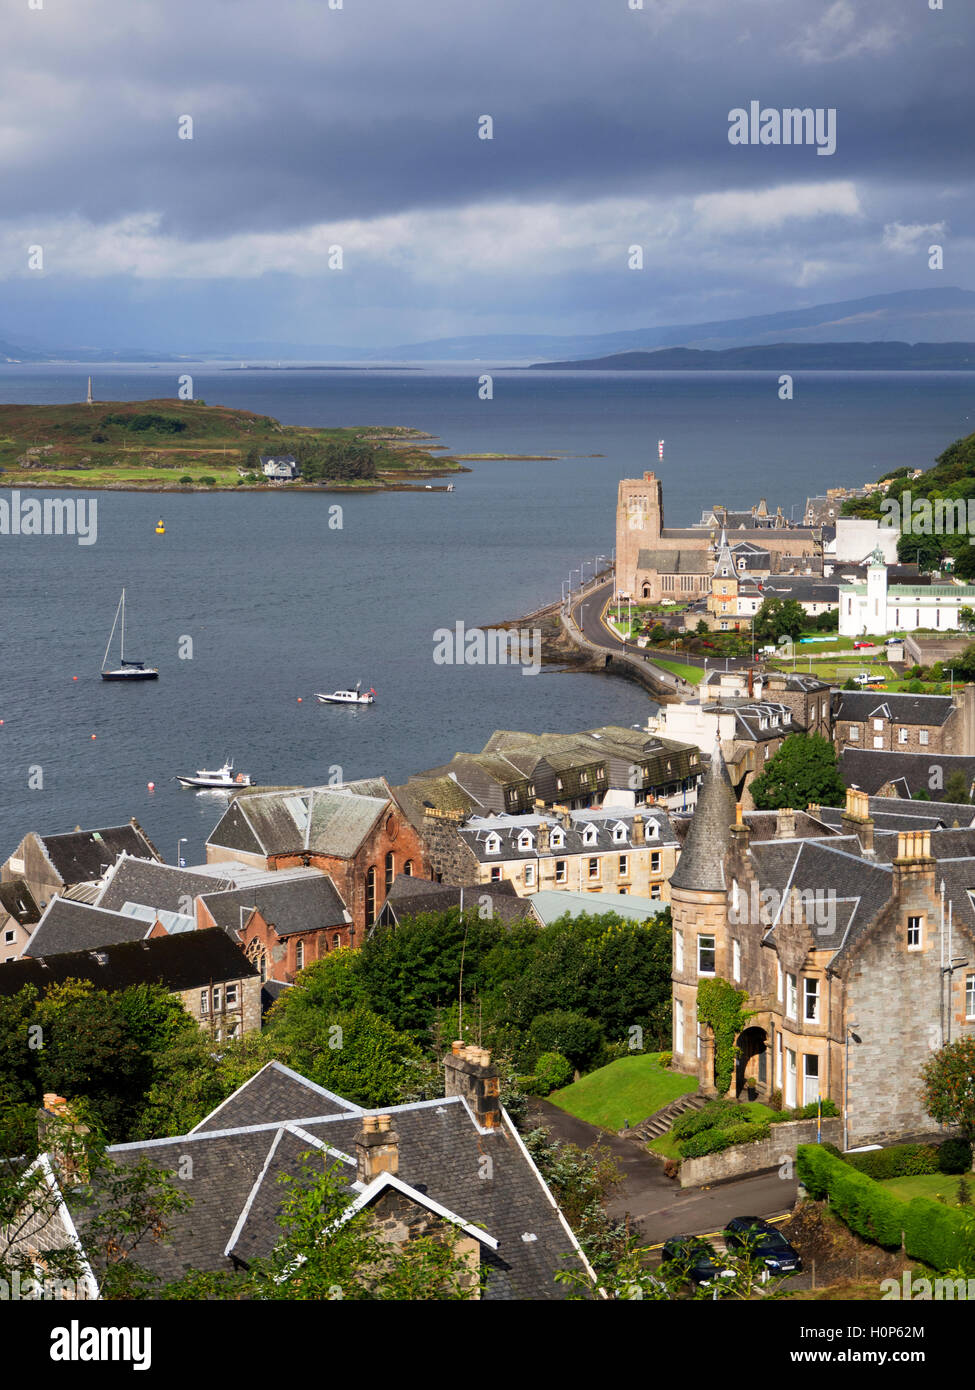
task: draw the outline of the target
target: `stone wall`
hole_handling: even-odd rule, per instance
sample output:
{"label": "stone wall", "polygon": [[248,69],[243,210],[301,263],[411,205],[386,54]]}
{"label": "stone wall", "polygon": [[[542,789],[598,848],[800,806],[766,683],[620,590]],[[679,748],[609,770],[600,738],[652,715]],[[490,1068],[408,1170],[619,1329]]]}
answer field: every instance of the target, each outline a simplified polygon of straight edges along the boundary
{"label": "stone wall", "polygon": [[[718,1153],[694,1159],[682,1159],[680,1167],[680,1187],[697,1187],[775,1169],[788,1160],[794,1160],[798,1144],[816,1143],[817,1121],[813,1120],[783,1122],[774,1126],[768,1139],[733,1147]],[[823,1142],[842,1143],[842,1119],[834,1117],[823,1119],[821,1130]]]}

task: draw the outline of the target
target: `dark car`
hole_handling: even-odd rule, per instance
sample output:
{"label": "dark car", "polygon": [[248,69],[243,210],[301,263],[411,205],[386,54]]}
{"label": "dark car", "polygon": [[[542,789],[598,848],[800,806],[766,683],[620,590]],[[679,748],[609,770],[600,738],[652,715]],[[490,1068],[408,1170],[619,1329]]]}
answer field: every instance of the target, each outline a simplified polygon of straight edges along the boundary
{"label": "dark car", "polygon": [[692,1282],[699,1285],[708,1285],[717,1277],[729,1277],[733,1272],[722,1268],[719,1256],[712,1245],[701,1237],[689,1236],[677,1236],[665,1241],[662,1250],[662,1265],[670,1266],[672,1272],[682,1273]]}
{"label": "dark car", "polygon": [[801,1256],[778,1229],[763,1219],[754,1217],[738,1217],[728,1222],[725,1232],[726,1245],[729,1251],[748,1250],[758,1259],[763,1260],[767,1268],[774,1273],[782,1274],[799,1272],[802,1268]]}

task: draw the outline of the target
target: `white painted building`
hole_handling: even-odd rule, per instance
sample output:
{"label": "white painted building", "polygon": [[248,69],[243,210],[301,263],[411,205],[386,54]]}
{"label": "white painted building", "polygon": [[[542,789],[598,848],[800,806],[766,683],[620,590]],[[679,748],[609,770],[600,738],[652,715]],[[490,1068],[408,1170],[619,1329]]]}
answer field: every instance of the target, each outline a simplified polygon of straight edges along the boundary
{"label": "white painted building", "polygon": [[959,614],[962,607],[975,607],[975,586],[949,583],[925,585],[888,585],[887,566],[878,550],[867,567],[867,584],[839,584],[840,607],[839,630],[841,635],[856,637],[866,634],[880,636],[893,632],[927,629],[947,632],[961,627]]}

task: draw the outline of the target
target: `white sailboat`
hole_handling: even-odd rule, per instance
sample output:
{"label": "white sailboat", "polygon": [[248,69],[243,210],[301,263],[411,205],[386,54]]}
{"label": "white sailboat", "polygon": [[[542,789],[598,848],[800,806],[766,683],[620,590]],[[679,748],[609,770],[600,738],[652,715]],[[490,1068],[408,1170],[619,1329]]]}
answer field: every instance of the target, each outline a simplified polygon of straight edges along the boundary
{"label": "white sailboat", "polygon": [[[125,658],[124,651],[125,616],[125,589],[123,588],[119,604],[103,659],[101,673],[101,679],[108,681],[134,681],[155,680],[159,678],[158,668],[149,668],[144,661]],[[109,653],[120,618],[121,618],[120,663],[118,667],[106,669]]]}

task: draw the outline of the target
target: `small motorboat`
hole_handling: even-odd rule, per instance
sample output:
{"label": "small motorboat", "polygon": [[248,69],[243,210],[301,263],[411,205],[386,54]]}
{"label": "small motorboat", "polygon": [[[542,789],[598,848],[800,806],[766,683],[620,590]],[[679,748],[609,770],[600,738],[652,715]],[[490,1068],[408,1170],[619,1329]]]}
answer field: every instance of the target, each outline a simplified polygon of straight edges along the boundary
{"label": "small motorboat", "polygon": [[316,699],[321,703],[365,705],[372,705],[375,700],[375,690],[371,689],[365,693],[361,693],[361,682],[360,680],[352,690],[337,690],[330,694],[316,693]]}
{"label": "small motorboat", "polygon": [[233,761],[229,760],[216,770],[199,769],[194,776],[177,775],[176,779],[182,787],[211,790],[234,790],[251,785],[252,780],[249,774],[233,772]]}

